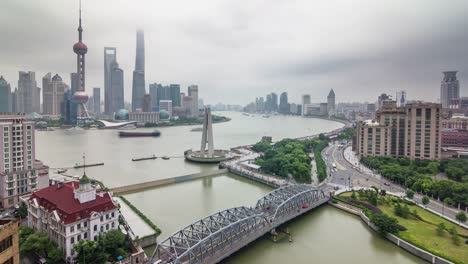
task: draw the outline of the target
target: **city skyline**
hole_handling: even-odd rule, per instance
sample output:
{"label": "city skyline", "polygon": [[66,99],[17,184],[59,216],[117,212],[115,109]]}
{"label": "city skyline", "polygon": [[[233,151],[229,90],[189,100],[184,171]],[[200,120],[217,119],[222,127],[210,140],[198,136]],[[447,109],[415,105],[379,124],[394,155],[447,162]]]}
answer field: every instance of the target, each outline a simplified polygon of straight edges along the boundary
{"label": "city skyline", "polygon": [[[467,2],[457,1],[448,6],[443,3],[424,3],[424,8],[408,7],[406,2],[400,1],[378,7],[363,1],[359,14],[353,14],[348,3],[324,4],[314,7],[304,1],[298,2],[289,8],[284,20],[273,30],[265,24],[284,7],[279,3],[263,4],[257,1],[251,7],[240,7],[231,1],[215,2],[205,1],[184,12],[172,12],[179,4],[161,4],[144,1],[137,6],[125,1],[113,5],[113,12],[106,15],[106,19],[103,23],[100,13],[109,2],[104,0],[97,3],[86,0],[83,4],[87,43],[90,48],[87,57],[87,87],[104,87],[102,48],[106,46],[116,47],[119,51],[119,63],[125,74],[125,101],[131,101],[132,73],[135,61],[135,31],[139,28],[144,29],[147,44],[145,78],[147,91],[149,83],[178,83],[185,87],[195,82],[203,91],[202,97],[208,102],[215,103],[229,97],[229,103],[247,104],[241,93],[254,91],[257,96],[272,91],[287,91],[291,101],[299,101],[302,94],[309,93],[321,98],[332,88],[349,101],[369,101],[382,92],[393,94],[398,90],[405,90],[414,97],[436,102],[440,96],[438,90],[443,71],[458,70],[462,96],[465,95],[463,88],[468,79],[468,75],[463,63],[466,59],[468,34],[457,29],[467,25],[463,17],[463,12],[468,6]],[[9,36],[4,42],[0,51],[2,75],[11,84],[15,84],[19,71],[35,71],[39,77],[50,71],[66,77],[75,70],[69,44],[76,40],[76,33],[69,29],[75,27],[78,8],[76,0],[55,6],[56,0],[48,0],[48,4],[37,4],[32,1],[20,2],[8,0],[0,13],[9,26],[2,28],[0,33]],[[36,25],[22,19],[18,12],[41,20],[41,25]],[[41,41],[50,34],[63,36],[50,43]],[[206,16],[211,7],[224,18],[218,20],[218,15]],[[155,17],[152,12],[155,8],[165,14]],[[331,16],[325,20],[322,13],[326,13]],[[32,56],[38,58],[32,61],[27,58]],[[258,36],[253,42],[249,41],[253,36]],[[326,10],[335,10],[330,15]],[[353,93],[358,88],[362,93]],[[297,25],[315,25],[305,27]]]}

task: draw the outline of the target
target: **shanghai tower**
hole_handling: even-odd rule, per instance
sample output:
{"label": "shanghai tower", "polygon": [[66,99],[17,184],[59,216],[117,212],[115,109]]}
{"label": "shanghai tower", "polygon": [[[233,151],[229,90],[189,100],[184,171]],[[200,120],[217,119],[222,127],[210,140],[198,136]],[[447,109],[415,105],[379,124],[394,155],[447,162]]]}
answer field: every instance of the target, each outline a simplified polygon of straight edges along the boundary
{"label": "shanghai tower", "polygon": [[132,112],[143,108],[143,100],[145,93],[145,72],[144,37],[144,33],[142,30],[138,30],[136,36],[136,55],[135,68],[133,72],[132,100]]}

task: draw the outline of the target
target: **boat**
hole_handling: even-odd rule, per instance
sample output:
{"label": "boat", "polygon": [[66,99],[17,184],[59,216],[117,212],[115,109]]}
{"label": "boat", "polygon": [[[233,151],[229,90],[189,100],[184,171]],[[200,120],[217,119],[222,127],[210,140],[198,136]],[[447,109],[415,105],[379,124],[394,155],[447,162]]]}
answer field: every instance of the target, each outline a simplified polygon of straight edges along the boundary
{"label": "boat", "polygon": [[194,128],[189,131],[193,132],[199,132],[203,131],[203,128],[201,127],[196,127],[198,128]]}
{"label": "boat", "polygon": [[158,137],[161,135],[160,131],[156,130],[155,131],[149,132],[136,132],[138,131],[133,132],[123,131],[119,131],[119,137]]}
{"label": "boat", "polygon": [[268,115],[263,115],[262,117],[266,118],[270,118],[270,116]]}
{"label": "boat", "polygon": [[165,160],[169,160],[171,158],[167,156],[163,156],[162,159]]}
{"label": "boat", "polygon": [[137,158],[132,158],[132,161],[137,161],[152,160],[157,159],[157,158],[153,153],[153,155],[149,157]]}

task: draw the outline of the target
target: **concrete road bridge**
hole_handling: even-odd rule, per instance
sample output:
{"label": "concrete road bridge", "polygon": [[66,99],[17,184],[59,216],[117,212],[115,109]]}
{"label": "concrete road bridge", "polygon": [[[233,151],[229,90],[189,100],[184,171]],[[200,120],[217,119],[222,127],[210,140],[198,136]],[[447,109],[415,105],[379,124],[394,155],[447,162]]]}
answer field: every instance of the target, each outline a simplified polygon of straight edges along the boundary
{"label": "concrete road bridge", "polygon": [[168,264],[180,264],[185,263],[190,264],[201,263],[206,264],[217,263],[262,236],[270,232],[274,232],[278,226],[327,202],[330,196],[324,189],[316,188],[309,185],[296,184],[284,186],[274,190],[258,200],[255,207],[237,207],[224,210],[213,214],[186,226],[158,244],[147,263]]}

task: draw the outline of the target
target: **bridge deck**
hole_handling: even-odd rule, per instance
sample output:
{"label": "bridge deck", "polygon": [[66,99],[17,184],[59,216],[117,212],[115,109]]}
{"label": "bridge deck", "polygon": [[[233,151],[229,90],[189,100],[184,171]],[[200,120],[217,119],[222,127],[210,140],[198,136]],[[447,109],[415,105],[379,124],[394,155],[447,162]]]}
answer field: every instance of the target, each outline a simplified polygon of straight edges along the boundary
{"label": "bridge deck", "polygon": [[248,244],[283,224],[327,202],[330,196],[321,189],[316,189],[309,185],[288,185],[277,189],[267,194],[257,202],[255,208],[241,207],[226,209],[198,221],[182,229],[157,245],[155,250],[148,263],[168,264],[187,263],[202,263],[207,264],[216,263],[229,256]]}

